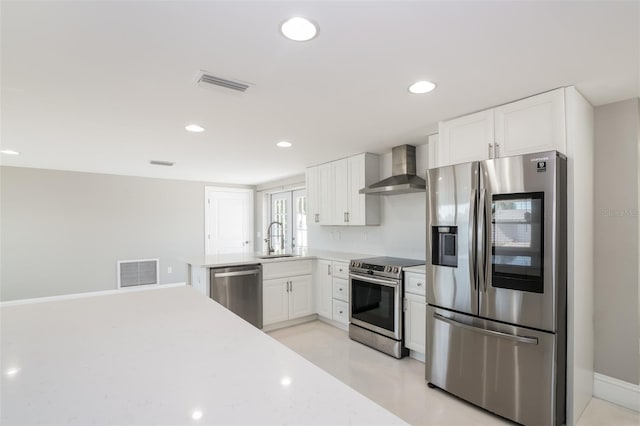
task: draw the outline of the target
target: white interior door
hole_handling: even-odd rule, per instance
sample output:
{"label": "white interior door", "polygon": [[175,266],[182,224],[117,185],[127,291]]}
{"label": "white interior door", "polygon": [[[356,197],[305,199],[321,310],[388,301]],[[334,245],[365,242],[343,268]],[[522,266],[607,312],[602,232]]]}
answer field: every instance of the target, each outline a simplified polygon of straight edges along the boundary
{"label": "white interior door", "polygon": [[242,253],[251,253],[253,249],[252,239],[253,231],[253,218],[254,214],[253,203],[253,190],[249,189],[223,188],[217,187],[205,187],[205,254]]}

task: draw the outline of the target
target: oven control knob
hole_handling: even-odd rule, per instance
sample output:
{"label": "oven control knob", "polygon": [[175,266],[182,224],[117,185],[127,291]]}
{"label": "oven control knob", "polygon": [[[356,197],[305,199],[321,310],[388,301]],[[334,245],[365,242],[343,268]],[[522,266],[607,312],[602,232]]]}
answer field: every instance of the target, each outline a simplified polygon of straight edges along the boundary
{"label": "oven control knob", "polygon": [[398,267],[394,267],[393,270],[394,273],[398,273],[398,269],[400,269]]}

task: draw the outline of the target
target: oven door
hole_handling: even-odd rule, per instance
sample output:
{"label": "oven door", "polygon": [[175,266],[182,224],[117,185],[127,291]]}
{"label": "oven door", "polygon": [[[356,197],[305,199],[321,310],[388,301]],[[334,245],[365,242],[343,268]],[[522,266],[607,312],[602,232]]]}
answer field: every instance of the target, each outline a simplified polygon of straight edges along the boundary
{"label": "oven door", "polygon": [[400,281],[354,274],[350,274],[350,322],[354,324],[399,341],[402,340],[401,310],[401,288]]}

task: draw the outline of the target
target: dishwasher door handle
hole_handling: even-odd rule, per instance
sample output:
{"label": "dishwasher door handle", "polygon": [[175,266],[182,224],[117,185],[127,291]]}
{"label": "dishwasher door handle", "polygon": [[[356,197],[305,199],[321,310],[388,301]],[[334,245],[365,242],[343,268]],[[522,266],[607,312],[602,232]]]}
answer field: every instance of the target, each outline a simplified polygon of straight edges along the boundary
{"label": "dishwasher door handle", "polygon": [[216,278],[231,277],[249,275],[254,275],[260,273],[259,269],[251,269],[253,270],[239,271],[231,272],[219,273],[215,273],[214,276]]}

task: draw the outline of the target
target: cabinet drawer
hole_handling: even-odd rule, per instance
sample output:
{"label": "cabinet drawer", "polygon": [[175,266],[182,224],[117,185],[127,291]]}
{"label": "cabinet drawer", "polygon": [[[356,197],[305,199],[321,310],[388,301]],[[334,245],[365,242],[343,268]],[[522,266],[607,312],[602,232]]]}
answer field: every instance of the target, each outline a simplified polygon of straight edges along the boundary
{"label": "cabinet drawer", "polygon": [[426,284],[425,275],[420,273],[406,272],[404,284],[405,284],[405,293],[411,293],[421,295],[426,295],[425,290]]}
{"label": "cabinet drawer", "polygon": [[263,279],[269,279],[303,275],[308,275],[312,273],[312,260],[308,259],[303,260],[268,262],[263,263]]}
{"label": "cabinet drawer", "polygon": [[349,302],[349,280],[333,277],[333,291],[332,295],[334,299],[338,299],[345,302]]}
{"label": "cabinet drawer", "polygon": [[349,304],[340,300],[334,299],[333,302],[333,320],[337,321],[344,324],[349,324]]}
{"label": "cabinet drawer", "polygon": [[333,276],[338,278],[347,279],[348,279],[349,268],[349,264],[346,262],[342,262],[334,261],[332,267],[333,271]]}

